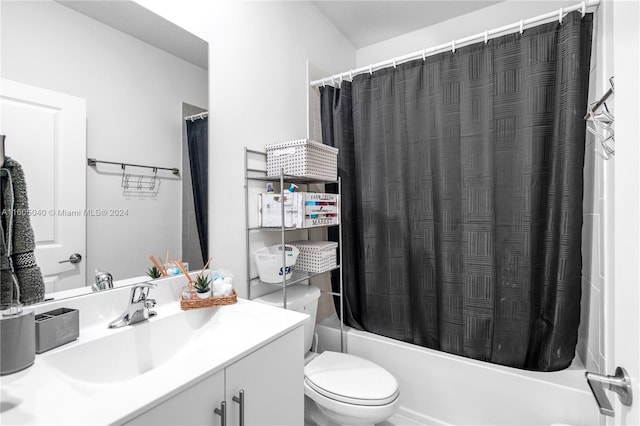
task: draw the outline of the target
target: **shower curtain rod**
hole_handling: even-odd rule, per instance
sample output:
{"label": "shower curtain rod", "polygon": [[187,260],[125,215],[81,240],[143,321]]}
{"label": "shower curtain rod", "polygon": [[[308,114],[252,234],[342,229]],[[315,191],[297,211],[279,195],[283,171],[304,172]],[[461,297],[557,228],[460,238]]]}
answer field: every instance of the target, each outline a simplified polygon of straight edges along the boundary
{"label": "shower curtain rod", "polygon": [[208,117],[208,111],[207,111],[205,112],[204,112],[196,114],[189,116],[183,118],[186,120],[188,120],[194,122],[194,121],[203,119],[207,117]]}
{"label": "shower curtain rod", "polygon": [[395,67],[399,64],[421,58],[425,60],[427,56],[433,55],[442,51],[450,50],[454,53],[456,48],[477,42],[483,40],[487,42],[490,37],[496,36],[514,30],[518,30],[522,34],[525,28],[555,18],[561,23],[565,14],[580,10],[583,16],[586,14],[588,8],[595,8],[600,4],[600,0],[589,0],[551,12],[531,18],[521,20],[515,23],[456,40],[433,47],[425,49],[391,59],[326,77],[322,79],[313,81],[309,84],[313,87],[324,85],[328,83],[335,84],[336,80],[341,81],[346,78],[352,79],[354,75],[360,74],[368,72],[373,74],[373,71],[391,66]]}

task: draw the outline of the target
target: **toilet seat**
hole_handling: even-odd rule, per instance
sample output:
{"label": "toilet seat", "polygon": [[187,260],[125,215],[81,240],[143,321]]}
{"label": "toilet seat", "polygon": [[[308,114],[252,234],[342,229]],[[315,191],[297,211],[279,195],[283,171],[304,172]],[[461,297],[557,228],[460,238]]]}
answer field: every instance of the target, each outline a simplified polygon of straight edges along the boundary
{"label": "toilet seat", "polygon": [[370,361],[353,355],[327,351],[316,357],[305,366],[305,383],[318,394],[333,400],[349,404],[368,406],[377,406],[386,405],[396,400],[399,394],[397,380],[385,369]]}

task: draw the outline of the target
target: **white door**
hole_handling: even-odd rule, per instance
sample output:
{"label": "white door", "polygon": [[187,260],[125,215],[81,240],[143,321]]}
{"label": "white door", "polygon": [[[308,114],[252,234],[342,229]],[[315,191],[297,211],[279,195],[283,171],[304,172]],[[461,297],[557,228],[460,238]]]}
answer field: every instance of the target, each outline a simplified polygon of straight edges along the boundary
{"label": "white door", "polygon": [[614,284],[610,294],[612,303],[608,303],[609,311],[607,317],[614,320],[609,329],[613,328],[613,362],[609,362],[607,374],[613,375],[616,366],[622,366],[627,370],[632,380],[633,403],[630,407],[622,406],[614,393],[607,392],[609,399],[614,403],[615,417],[608,424],[623,425],[640,425],[640,419],[640,305],[640,92],[639,78],[640,74],[640,6],[638,2],[615,1],[613,5],[613,37],[615,85],[615,123],[616,153],[613,166],[615,191],[614,211]]}
{"label": "white door", "polygon": [[[47,293],[85,286],[85,262],[86,228],[85,224],[86,184],[86,103],[84,99],[57,92],[2,79],[0,89],[0,133],[6,135],[5,154],[21,164],[26,175],[31,222],[36,240],[36,259],[43,273]],[[69,262],[59,263],[70,258],[75,253],[83,259],[76,263]]]}

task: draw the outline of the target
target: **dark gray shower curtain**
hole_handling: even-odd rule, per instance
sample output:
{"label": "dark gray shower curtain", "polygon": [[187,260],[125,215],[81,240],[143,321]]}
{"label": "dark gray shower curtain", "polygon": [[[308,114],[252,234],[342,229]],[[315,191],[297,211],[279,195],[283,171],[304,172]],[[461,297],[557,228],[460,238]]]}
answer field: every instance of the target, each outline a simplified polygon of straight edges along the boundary
{"label": "dark gray shower curtain", "polygon": [[450,52],[355,77],[353,83],[343,82],[340,89],[321,88],[323,141],[339,148],[339,173],[343,181],[343,268],[346,291],[345,321],[350,325],[389,337],[464,356],[525,369],[551,371],[566,368],[574,357],[580,315],[581,277],[581,240],[584,140],[592,28],[592,15],[569,14],[562,23],[551,23]]}
{"label": "dark gray shower curtain", "polygon": [[187,139],[194,200],[196,220],[203,264],[207,262],[208,256],[208,117],[194,121],[186,120],[187,132]]}

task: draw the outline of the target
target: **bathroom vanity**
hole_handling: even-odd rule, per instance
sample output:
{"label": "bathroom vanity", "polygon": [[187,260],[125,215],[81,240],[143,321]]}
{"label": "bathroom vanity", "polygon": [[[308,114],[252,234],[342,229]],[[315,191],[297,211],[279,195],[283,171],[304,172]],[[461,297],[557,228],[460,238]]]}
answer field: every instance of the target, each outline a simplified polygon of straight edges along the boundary
{"label": "bathroom vanity", "polygon": [[[36,312],[62,307],[80,309],[80,337],[76,341],[36,356],[35,364],[26,370],[2,377],[0,404],[2,421],[7,424],[51,424],[212,425],[225,425],[299,425],[304,423],[303,325],[309,316],[240,299],[234,305],[181,311],[177,300],[185,277],[175,277],[155,281],[159,285],[149,293],[156,301],[156,316],[142,323],[109,330],[107,325],[127,303],[129,288],[121,288],[36,307]],[[111,302],[102,304],[87,298],[106,297]],[[123,301],[114,308],[112,301]]]}

